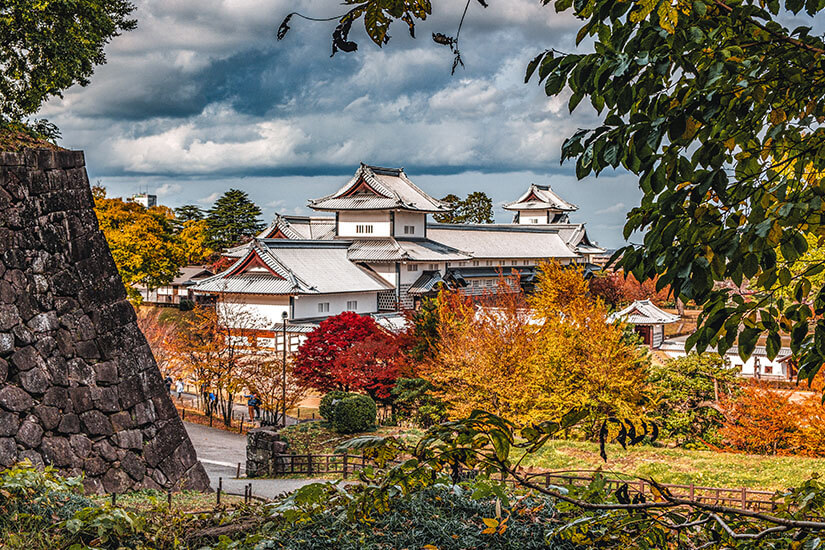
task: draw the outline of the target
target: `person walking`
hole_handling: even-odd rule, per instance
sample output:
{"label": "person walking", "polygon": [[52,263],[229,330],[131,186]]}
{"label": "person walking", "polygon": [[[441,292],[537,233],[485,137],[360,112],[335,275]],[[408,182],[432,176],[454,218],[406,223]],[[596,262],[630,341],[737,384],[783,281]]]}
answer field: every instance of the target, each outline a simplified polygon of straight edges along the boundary
{"label": "person walking", "polygon": [[182,393],[184,389],[184,385],[182,381],[180,379],[176,382],[175,387],[176,393],[179,400],[181,399]]}
{"label": "person walking", "polygon": [[250,421],[253,421],[257,417],[259,417],[259,409],[260,401],[254,391],[249,395],[245,397],[249,398],[247,400],[248,413]]}
{"label": "person walking", "polygon": [[167,394],[171,393],[171,388],[173,383],[173,379],[167,374],[166,378],[165,378],[164,382],[166,389]]}

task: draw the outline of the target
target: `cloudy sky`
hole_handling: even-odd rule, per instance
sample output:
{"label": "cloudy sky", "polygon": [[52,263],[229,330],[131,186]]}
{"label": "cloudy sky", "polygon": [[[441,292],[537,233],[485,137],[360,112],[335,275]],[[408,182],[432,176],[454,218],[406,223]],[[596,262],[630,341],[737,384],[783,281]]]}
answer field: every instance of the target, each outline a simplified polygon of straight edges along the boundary
{"label": "cloudy sky", "polygon": [[622,244],[621,231],[626,211],[638,202],[640,193],[629,174],[616,172],[577,182],[572,164],[559,165],[560,145],[566,136],[595,122],[594,114],[580,107],[572,117],[566,110],[566,95],[549,100],[537,85],[522,83],[526,63],[547,46],[573,52],[577,22],[534,0],[491,0],[488,10],[472,3],[462,33],[462,51],[466,66],[450,76],[451,53],[428,38],[432,32],[454,33],[464,1],[439,0],[432,18],[417,27],[418,40],[411,40],[402,24],[393,25],[391,42],[382,49],[369,42],[359,27],[350,36],[359,43],[359,52],[329,57],[331,24],[293,19],[287,39],[278,43],[273,35],[284,15],[293,10],[319,17],[335,15],[342,9],[334,0],[135,0],[138,29],[114,40],[107,48],[108,64],[98,68],[90,86],[70,89],[63,99],[50,101],[39,114],[62,128],[62,146],[85,150],[90,179],[101,181],[113,197],[147,190],[169,207],[192,203],[207,207],[228,187],[242,188],[262,207],[267,222],[275,212],[307,214],[306,200],[328,194],[344,183],[361,162],[404,167],[413,180],[434,196],[484,191],[496,202],[496,221],[510,221],[500,204],[517,197],[531,182],[549,185],[581,208],[573,220],[586,222],[592,238],[611,248]]}

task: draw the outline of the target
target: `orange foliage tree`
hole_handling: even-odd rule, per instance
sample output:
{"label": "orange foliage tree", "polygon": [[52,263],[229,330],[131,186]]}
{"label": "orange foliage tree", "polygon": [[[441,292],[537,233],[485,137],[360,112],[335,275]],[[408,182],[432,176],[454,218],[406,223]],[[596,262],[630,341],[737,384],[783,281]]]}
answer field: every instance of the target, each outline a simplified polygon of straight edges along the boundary
{"label": "orange foliage tree", "polygon": [[230,425],[234,404],[239,393],[250,386],[251,375],[255,372],[253,366],[261,357],[261,351],[257,345],[256,333],[261,323],[241,305],[219,300],[213,307],[197,305],[187,317],[169,343],[170,356],[180,369],[194,379],[204,394],[208,390],[214,392],[220,413],[226,425]]}
{"label": "orange foliage tree", "polygon": [[657,291],[655,278],[641,283],[631,274],[626,275],[621,271],[598,274],[591,279],[589,285],[590,291],[608,305],[614,307],[623,306],[637,300],[644,300],[648,299],[660,306],[674,300],[670,293],[669,285]]}
{"label": "orange foliage tree", "polygon": [[788,454],[794,450],[796,437],[799,427],[802,411],[800,405],[790,400],[794,392],[770,388],[764,383],[753,381],[743,385],[742,392],[737,396],[724,399],[721,403],[721,410],[724,416],[723,423],[719,433],[727,450],[738,451],[759,454]]}
{"label": "orange foliage tree", "polygon": [[439,335],[433,356],[420,367],[421,375],[435,386],[454,416],[462,416],[477,408],[484,409],[521,424],[559,419],[574,407],[589,410],[592,421],[587,435],[593,436],[599,419],[610,415],[628,417],[639,414],[645,387],[647,353],[627,338],[622,326],[608,323],[606,306],[587,292],[587,283],[579,269],[548,263],[541,266],[536,295],[525,298],[514,281],[502,278],[497,292],[478,303],[457,293],[442,293],[438,301]]}
{"label": "orange foliage tree", "polygon": [[825,456],[825,410],[819,393],[812,395],[794,395],[794,391],[771,388],[763,382],[751,381],[744,384],[740,395],[729,397],[720,404],[724,419],[720,432],[725,450],[759,454]]}

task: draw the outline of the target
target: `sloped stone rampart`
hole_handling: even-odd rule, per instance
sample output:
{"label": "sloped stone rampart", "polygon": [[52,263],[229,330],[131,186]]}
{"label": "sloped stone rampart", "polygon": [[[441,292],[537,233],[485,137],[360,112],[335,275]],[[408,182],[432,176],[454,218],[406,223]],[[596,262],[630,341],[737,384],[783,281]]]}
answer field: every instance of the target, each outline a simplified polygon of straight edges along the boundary
{"label": "sloped stone rampart", "polygon": [[120,492],[135,488],[209,489],[208,479],[172,403],[151,352],[137,322],[104,237],[98,227],[82,151],[27,150],[21,153],[0,153],[0,467],[27,459],[38,465],[50,464],[71,475],[85,474],[88,492]]}

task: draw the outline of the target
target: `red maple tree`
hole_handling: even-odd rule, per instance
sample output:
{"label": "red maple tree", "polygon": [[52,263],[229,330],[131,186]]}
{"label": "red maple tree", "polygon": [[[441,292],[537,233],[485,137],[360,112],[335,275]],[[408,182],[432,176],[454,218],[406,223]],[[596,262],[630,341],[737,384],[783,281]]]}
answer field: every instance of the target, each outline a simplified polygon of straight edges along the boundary
{"label": "red maple tree", "polygon": [[354,391],[364,391],[376,399],[385,400],[390,397],[390,391],[406,363],[406,354],[403,350],[401,338],[383,331],[372,318],[361,316],[352,312],[345,312],[322,321],[318,328],[311,332],[296,354],[294,372],[297,379],[303,386],[326,392],[333,390]]}

